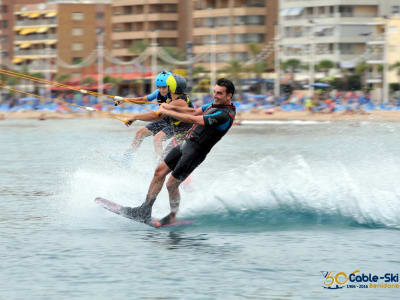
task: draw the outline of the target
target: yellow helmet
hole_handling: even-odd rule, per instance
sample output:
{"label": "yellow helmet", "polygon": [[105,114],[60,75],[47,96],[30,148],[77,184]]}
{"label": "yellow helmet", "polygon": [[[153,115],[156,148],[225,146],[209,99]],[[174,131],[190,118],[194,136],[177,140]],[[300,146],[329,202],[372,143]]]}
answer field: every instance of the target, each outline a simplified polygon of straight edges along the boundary
{"label": "yellow helmet", "polygon": [[185,78],[177,74],[173,73],[167,78],[166,82],[169,88],[171,93],[180,94],[182,94],[186,92],[187,86]]}

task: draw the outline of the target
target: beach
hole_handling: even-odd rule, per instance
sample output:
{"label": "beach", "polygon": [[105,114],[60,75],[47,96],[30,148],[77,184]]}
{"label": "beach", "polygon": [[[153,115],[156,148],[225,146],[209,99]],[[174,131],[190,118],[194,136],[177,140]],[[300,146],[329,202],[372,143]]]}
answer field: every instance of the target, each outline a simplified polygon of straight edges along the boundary
{"label": "beach", "polygon": [[[350,114],[342,111],[331,113],[311,113],[303,111],[294,111],[290,112],[282,111],[276,111],[272,113],[270,111],[262,110],[249,112],[238,112],[236,119],[236,124],[240,124],[241,121],[249,120],[278,121],[292,121],[296,120],[309,121],[318,121],[322,122],[327,121],[375,121],[396,122],[400,120],[400,111],[383,111],[379,110],[362,113],[356,113]],[[108,116],[104,114],[80,112],[76,113],[45,112],[41,111],[27,111],[23,112],[14,112],[0,113],[0,120],[9,119],[71,119],[94,118],[108,118]],[[129,115],[129,112],[124,114]]]}

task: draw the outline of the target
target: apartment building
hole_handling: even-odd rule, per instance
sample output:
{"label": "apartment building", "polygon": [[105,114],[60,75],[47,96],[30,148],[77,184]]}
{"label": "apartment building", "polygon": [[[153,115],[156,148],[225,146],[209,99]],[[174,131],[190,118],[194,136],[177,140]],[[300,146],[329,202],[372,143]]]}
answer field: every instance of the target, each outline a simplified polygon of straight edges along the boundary
{"label": "apartment building", "polygon": [[[273,68],[273,48],[275,25],[277,21],[278,0],[193,0],[193,31],[194,55],[204,54],[205,58],[201,61],[206,69],[209,69],[209,62],[215,59],[217,68],[221,67],[231,60],[237,60],[245,62],[252,58],[248,46],[249,43],[258,43],[265,52],[265,58],[269,63],[270,68]],[[215,58],[213,55],[214,49],[216,53]]]}
{"label": "apartment building", "polygon": [[372,19],[391,15],[399,4],[399,0],[327,0],[323,1],[315,0],[280,0],[279,27],[280,59],[284,61],[293,58],[305,63],[313,61],[317,63],[322,60],[330,60],[336,63],[339,67],[352,68],[358,63],[368,58],[367,44],[371,39],[373,28],[370,24]]}
{"label": "apartment building", "polygon": [[129,61],[139,54],[130,51],[131,46],[141,41],[146,41],[149,45],[153,42],[157,43],[159,47],[177,47],[183,50],[185,49],[185,42],[191,39],[191,25],[190,27],[192,1],[182,0],[114,0],[112,4],[113,8],[112,24],[113,24],[112,40],[113,44],[113,56],[123,61]]}
{"label": "apartment building", "polygon": [[[91,59],[94,66],[99,59],[95,50],[99,48],[111,50],[111,5],[107,4],[82,3],[40,3],[42,4],[17,5],[14,12],[15,18],[14,30],[15,34],[13,63],[15,69],[27,68],[31,72],[52,73],[69,73],[76,77],[81,76],[82,70],[78,65]],[[105,60],[103,65],[108,66]]]}
{"label": "apartment building", "polygon": [[370,70],[366,74],[366,83],[376,90],[378,95],[382,94],[387,101],[388,88],[391,83],[399,83],[400,77],[398,74],[399,70],[390,68],[395,64],[400,62],[400,58],[399,54],[400,50],[400,2],[399,5],[394,5],[392,11],[393,15],[389,18],[378,18],[374,19],[369,23],[373,28],[370,41],[368,41],[367,46],[368,58],[365,62],[370,66]]}
{"label": "apartment building", "polygon": [[46,1],[44,0],[0,0],[0,65],[7,66],[11,66],[10,60],[13,56],[14,44],[14,34],[13,30],[14,24],[14,9],[15,5],[41,3]]}

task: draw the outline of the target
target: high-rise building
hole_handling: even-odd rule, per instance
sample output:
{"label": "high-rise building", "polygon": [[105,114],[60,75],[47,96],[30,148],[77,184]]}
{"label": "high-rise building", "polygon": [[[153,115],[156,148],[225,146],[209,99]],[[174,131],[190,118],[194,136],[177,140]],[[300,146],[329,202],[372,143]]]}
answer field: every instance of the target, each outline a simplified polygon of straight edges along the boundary
{"label": "high-rise building", "polygon": [[191,19],[191,1],[183,0],[114,0],[112,4],[113,8],[113,15],[112,19],[113,27],[112,39],[113,43],[113,56],[123,61],[128,61],[139,54],[131,51],[131,47],[140,42],[144,41],[148,45],[155,41],[161,47],[176,47],[184,50],[185,42],[190,39],[191,31],[190,21]]}
{"label": "high-rise building", "polygon": [[277,21],[278,0],[195,0],[193,10],[193,33],[194,55],[204,54],[205,58],[202,61],[205,68],[209,69],[209,63],[214,60],[218,68],[232,60],[236,60],[245,62],[251,59],[251,53],[248,44],[255,43],[260,45],[260,50],[264,51],[264,55],[261,59],[267,59],[269,68],[273,70],[273,49],[275,25]]}
{"label": "high-rise building", "polygon": [[27,68],[30,72],[53,73],[69,73],[75,76],[81,76],[82,68],[78,67],[86,62],[90,65],[101,63],[108,64],[98,54],[97,49],[111,49],[111,6],[107,4],[99,4],[89,3],[85,4],[69,3],[40,3],[42,4],[21,5],[15,6],[15,19],[14,30],[15,34],[13,63],[17,69]]}
{"label": "high-rise building", "polygon": [[399,0],[345,0],[327,0],[323,1],[313,0],[280,0],[279,23],[280,60],[284,61],[290,59],[297,59],[306,64],[312,62],[317,63],[322,60],[329,60],[344,68],[354,68],[358,62],[368,60],[367,43],[371,38],[373,28],[370,24],[373,18],[391,15],[394,8],[399,6]]}
{"label": "high-rise building", "polygon": [[0,65],[5,66],[10,66],[10,60],[13,56],[14,42],[14,34],[13,30],[14,24],[14,6],[22,4],[32,4],[45,2],[45,0],[1,0],[0,3]]}
{"label": "high-rise building", "polygon": [[[264,50],[264,56],[259,59],[263,60],[268,57],[270,63],[268,67],[273,68],[273,43],[275,26],[277,19],[277,0],[196,0],[192,1],[180,0],[114,0],[113,5],[113,32],[112,36],[113,42],[113,55],[122,60],[128,61],[139,54],[131,51],[131,46],[140,41],[146,41],[148,45],[155,41],[161,47],[177,47],[184,51],[186,42],[192,42],[194,55],[203,55],[200,61],[206,69],[210,69],[210,63],[214,56],[217,68],[232,60],[246,61],[250,59],[248,43],[259,43],[260,50]],[[215,49],[212,42],[215,39]],[[215,56],[211,55],[215,51]]]}

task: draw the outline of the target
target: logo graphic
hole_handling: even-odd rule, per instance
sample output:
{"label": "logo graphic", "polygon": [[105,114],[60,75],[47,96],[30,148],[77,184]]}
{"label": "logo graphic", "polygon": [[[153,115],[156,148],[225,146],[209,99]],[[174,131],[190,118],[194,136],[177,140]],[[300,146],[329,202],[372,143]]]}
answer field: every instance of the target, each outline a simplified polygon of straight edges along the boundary
{"label": "logo graphic", "polygon": [[209,118],[208,120],[210,126],[211,125],[218,122],[218,120],[213,118]]}
{"label": "logo graphic", "polygon": [[399,273],[386,273],[382,276],[371,274],[360,273],[360,270],[356,270],[349,274],[344,272],[328,271],[320,271],[325,279],[323,284],[323,288],[333,290],[347,288],[400,288],[399,279]]}

